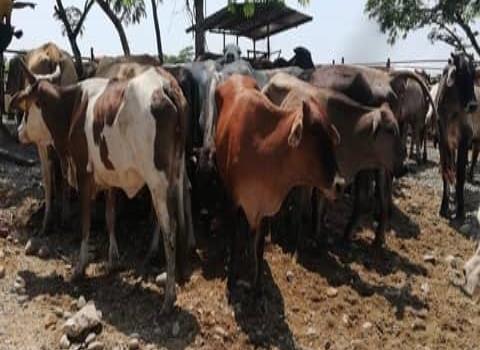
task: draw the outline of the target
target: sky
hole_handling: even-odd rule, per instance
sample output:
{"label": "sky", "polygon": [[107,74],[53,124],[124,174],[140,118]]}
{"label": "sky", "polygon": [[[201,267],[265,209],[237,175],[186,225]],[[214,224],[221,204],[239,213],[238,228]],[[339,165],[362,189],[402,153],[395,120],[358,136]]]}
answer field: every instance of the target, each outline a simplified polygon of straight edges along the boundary
{"label": "sky", "polygon": [[[289,59],[293,54],[293,48],[300,45],[309,48],[315,63],[331,62],[334,58],[338,63],[345,56],[345,63],[384,62],[389,57],[393,60],[428,59],[447,59],[451,50],[446,44],[438,43],[432,44],[427,38],[428,29],[415,31],[404,40],[400,39],[393,47],[387,43],[387,36],[381,33],[377,24],[364,13],[365,0],[311,0],[309,6],[301,7],[296,0],[286,0],[286,4],[312,16],[314,21],[271,37],[271,50],[281,50],[283,56]],[[54,0],[37,0],[37,8],[33,11],[29,9],[15,10],[12,19],[13,24],[24,31],[23,38],[11,44],[10,49],[27,49],[36,47],[50,40],[70,52],[70,47],[67,38],[62,36],[60,23],[53,18]],[[159,9],[162,42],[165,53],[174,54],[189,45],[193,45],[193,36],[184,31],[191,23],[185,7],[185,0],[164,0]],[[122,55],[120,42],[112,24],[96,4],[86,19],[86,28],[84,34],[78,41],[83,56],[89,56],[90,47],[94,47],[95,55]],[[156,48],[153,23],[150,13],[150,1],[146,0],[148,7],[148,16],[141,24],[129,26],[126,30],[132,53],[156,53]],[[207,48],[213,52],[221,52],[223,44],[223,36],[216,34],[207,34]],[[224,6],[228,0],[205,0],[207,16]],[[246,39],[239,42],[243,52],[252,48],[252,42]],[[75,4],[82,5],[84,0],[64,0],[64,5]],[[265,42],[259,42],[256,48],[265,48]],[[236,41],[233,37],[227,38],[227,43]]]}

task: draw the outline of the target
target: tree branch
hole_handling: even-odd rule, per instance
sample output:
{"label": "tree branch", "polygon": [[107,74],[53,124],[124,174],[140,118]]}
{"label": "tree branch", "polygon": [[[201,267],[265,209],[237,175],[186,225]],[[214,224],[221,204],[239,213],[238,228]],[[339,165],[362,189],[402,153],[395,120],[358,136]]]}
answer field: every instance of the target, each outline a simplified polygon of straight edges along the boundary
{"label": "tree branch", "polygon": [[[436,24],[443,30],[446,31],[448,35],[452,38],[452,41],[450,42],[443,40],[442,41],[457,48],[462,50],[462,51],[466,52],[465,46],[463,42],[455,32],[443,23],[439,21],[435,20],[432,22]],[[455,46],[454,42],[455,43],[457,44]]]}
{"label": "tree branch", "polygon": [[87,0],[85,4],[84,10],[78,22],[76,27],[73,32],[73,36],[74,35],[76,39],[80,32],[84,22],[88,13],[92,7],[95,1],[93,0]]}
{"label": "tree branch", "polygon": [[476,37],[471,28],[464,20],[461,15],[457,12],[455,14],[456,21],[465,33],[472,44],[473,48],[474,48],[478,55],[480,55],[480,47],[477,41]]}

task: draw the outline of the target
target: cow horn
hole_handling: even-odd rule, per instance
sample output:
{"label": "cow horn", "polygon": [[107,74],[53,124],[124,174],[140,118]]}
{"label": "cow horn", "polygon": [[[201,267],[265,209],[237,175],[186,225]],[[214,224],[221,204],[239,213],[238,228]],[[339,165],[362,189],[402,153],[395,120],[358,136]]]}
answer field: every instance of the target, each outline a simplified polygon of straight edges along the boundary
{"label": "cow horn", "polygon": [[37,80],[36,76],[34,75],[26,65],[23,59],[19,59],[20,68],[23,70],[26,75],[26,77],[29,82],[29,83],[33,85]]}
{"label": "cow horn", "polygon": [[50,82],[51,82],[57,79],[61,76],[61,69],[60,64],[57,64],[55,71],[53,73],[42,75],[34,75],[37,81],[38,80],[46,80]]}

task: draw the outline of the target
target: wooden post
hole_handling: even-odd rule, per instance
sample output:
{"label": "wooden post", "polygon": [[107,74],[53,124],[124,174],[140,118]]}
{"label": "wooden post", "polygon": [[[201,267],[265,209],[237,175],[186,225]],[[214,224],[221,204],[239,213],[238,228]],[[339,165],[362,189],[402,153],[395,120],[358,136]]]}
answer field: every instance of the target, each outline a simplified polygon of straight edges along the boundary
{"label": "wooden post", "polygon": [[5,85],[4,72],[5,68],[4,53],[0,51],[0,126],[3,126],[3,116],[5,112]]}
{"label": "wooden post", "polygon": [[270,60],[270,51],[271,53],[270,44],[270,27],[268,23],[267,28],[267,59]]}
{"label": "wooden post", "polygon": [[226,41],[226,35],[224,31],[223,33],[223,53],[225,53]]}

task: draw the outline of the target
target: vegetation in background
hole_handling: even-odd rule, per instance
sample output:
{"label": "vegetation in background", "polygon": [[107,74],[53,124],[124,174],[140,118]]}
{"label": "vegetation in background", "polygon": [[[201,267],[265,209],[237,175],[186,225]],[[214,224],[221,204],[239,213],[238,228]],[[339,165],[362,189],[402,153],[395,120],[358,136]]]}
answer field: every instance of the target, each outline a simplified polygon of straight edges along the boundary
{"label": "vegetation in background", "polygon": [[432,42],[437,41],[443,42],[459,50],[465,51],[471,47],[480,56],[480,47],[477,40],[479,34],[474,28],[477,19],[480,14],[480,0],[442,0],[430,1],[408,0],[368,0],[364,11],[373,19],[379,23],[382,32],[387,33],[389,37],[389,43],[393,44],[399,37],[404,38],[412,31],[426,27],[432,27],[428,37]]}

